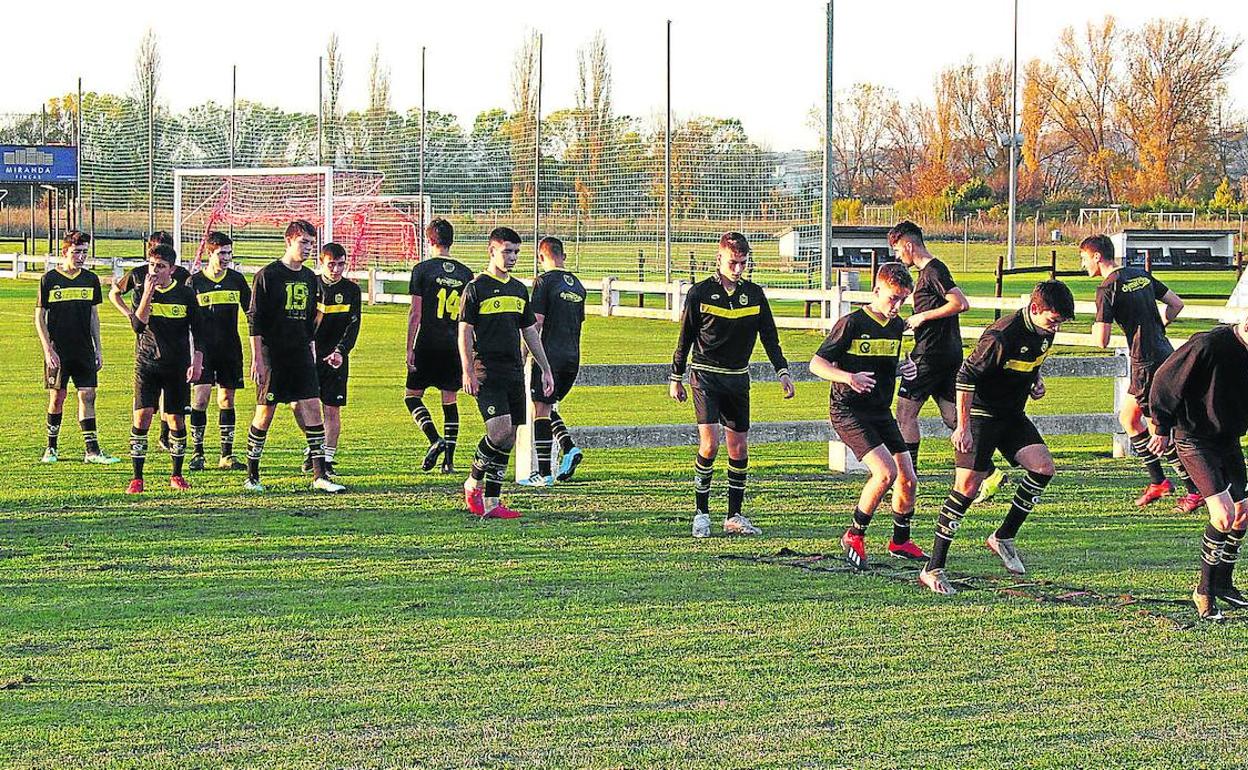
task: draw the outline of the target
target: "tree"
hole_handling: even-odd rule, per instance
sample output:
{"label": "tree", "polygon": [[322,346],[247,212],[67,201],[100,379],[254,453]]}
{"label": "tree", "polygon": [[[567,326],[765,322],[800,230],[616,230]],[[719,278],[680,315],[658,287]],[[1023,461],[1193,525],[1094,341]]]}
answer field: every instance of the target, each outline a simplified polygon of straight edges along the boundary
{"label": "tree", "polygon": [[539,38],[537,32],[529,30],[514,57],[511,79],[513,113],[508,127],[511,141],[511,157],[513,166],[511,204],[513,213],[521,213],[527,209],[526,202],[534,200],[535,192],[535,181],[533,171],[533,148],[537,125],[538,95]]}
{"label": "tree", "polygon": [[342,161],[343,149],[342,124],[342,111],[340,97],[344,74],[344,63],[337,34],[335,33],[330,36],[326,49],[325,62],[325,95],[322,107],[323,155],[332,166]]}
{"label": "tree", "polygon": [[605,166],[607,154],[612,144],[613,119],[612,110],[612,78],[605,37],[599,29],[587,45],[578,50],[578,86],[576,96],[576,132],[569,153],[568,160],[576,170],[575,181],[578,208],[584,217],[590,217],[601,190],[608,184]]}

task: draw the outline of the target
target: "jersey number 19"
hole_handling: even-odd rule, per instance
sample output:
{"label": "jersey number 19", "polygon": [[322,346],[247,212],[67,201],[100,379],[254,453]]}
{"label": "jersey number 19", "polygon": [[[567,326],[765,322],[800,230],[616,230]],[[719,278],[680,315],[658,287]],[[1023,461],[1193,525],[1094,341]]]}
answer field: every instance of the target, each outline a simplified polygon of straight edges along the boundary
{"label": "jersey number 19", "polygon": [[286,310],[307,310],[308,300],[308,288],[306,284],[300,283],[288,283],[285,288],[286,292]]}

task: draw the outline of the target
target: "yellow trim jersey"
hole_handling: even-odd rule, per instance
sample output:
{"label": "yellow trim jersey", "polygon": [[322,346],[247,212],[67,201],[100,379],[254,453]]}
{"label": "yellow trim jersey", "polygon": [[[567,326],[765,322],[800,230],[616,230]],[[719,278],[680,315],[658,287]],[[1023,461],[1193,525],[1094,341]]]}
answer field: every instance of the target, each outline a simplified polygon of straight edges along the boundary
{"label": "yellow trim jersey", "polygon": [[90,271],[83,269],[67,274],[57,268],[42,275],[36,306],[46,310],[46,323],[50,341],[60,357],[77,360],[95,356],[95,351],[92,330],[92,317],[94,307],[102,302],[102,289],[98,277]]}
{"label": "yellow trim jersey", "polygon": [[421,299],[421,318],[414,344],[415,348],[428,351],[457,351],[457,326],[464,289],[474,278],[472,270],[457,260],[448,257],[434,256],[422,261],[413,268],[409,281],[408,294]]}
{"label": "yellow trim jersey", "polygon": [[244,312],[251,306],[251,288],[246,279],[239,271],[228,268],[218,275],[212,275],[205,269],[192,275],[188,283],[196,294],[197,305],[205,318],[209,345],[214,352],[223,349],[220,355],[241,356],[241,340],[238,328],[240,310]]}
{"label": "yellow trim jersey", "polygon": [[320,293],[318,301],[318,325],[315,333],[316,351],[318,358],[323,358],[335,350],[344,356],[349,355],[357,341],[361,319],[361,290],[358,284],[344,277],[332,283],[321,275],[318,279]]}
{"label": "yellow trim jersey", "polygon": [[520,345],[521,330],[534,325],[535,319],[526,287],[518,280],[509,276],[506,280],[500,280],[487,273],[482,273],[470,282],[464,290],[461,300],[459,321],[473,325],[473,348],[478,364],[488,370],[510,371],[518,374],[522,368]]}
{"label": "yellow trim jersey", "polygon": [[788,363],[783,354],[771,309],[762,288],[747,280],[738,281],[731,289],[726,289],[718,276],[713,276],[690,287],[682,314],[680,333],[672,362],[671,379],[680,381],[687,369],[722,374],[747,374],[750,360],[756,342],[761,341],[768,357],[777,374],[787,374]]}
{"label": "yellow trim jersey", "polygon": [[1053,335],[1037,326],[1025,307],[1012,315],[1001,318],[985,330],[973,352],[963,363],[956,378],[956,390],[974,393],[971,414],[978,416],[1009,416],[1023,413],[1031,390],[1038,378],[1042,364],[1051,350]]}
{"label": "yellow trim jersey", "polygon": [[[171,282],[168,286],[154,290],[148,321],[144,324],[136,320],[136,365],[140,367],[184,368],[190,365],[192,346],[190,338],[194,339],[194,349],[202,352],[208,335],[205,316],[200,310],[195,292],[185,283]],[[142,291],[137,293],[141,302]]]}
{"label": "yellow trim jersey", "polygon": [[868,393],[857,393],[847,384],[833,383],[830,392],[831,402],[863,410],[890,410],[896,383],[898,359],[900,355],[905,324],[900,318],[887,319],[878,315],[868,307],[861,307],[839,319],[815,355],[850,373],[868,372],[875,376],[875,386]]}

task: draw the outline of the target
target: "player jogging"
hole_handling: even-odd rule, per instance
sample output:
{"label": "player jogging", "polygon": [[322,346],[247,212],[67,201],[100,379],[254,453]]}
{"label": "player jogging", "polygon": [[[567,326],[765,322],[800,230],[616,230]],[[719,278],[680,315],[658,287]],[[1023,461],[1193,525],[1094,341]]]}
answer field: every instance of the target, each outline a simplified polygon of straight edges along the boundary
{"label": "player jogging", "polygon": [[[430,442],[422,464],[423,471],[431,471],[442,456],[441,473],[453,473],[459,426],[457,395],[462,383],[462,364],[459,353],[457,324],[464,289],[474,277],[472,270],[452,257],[450,253],[454,238],[453,226],[440,216],[430,222],[425,232],[432,254],[413,268],[409,284],[411,300],[407,333],[407,375],[405,403],[408,412]],[[444,436],[439,436],[429,411],[422,402],[425,391],[430,385],[441,392]]]}
{"label": "player jogging", "polygon": [[[530,393],[534,408],[533,434],[538,466],[526,484],[532,486],[551,485],[556,481],[570,480],[584,455],[575,444],[557,408],[558,403],[566,397],[575,382],[579,370],[581,331],[585,315],[586,290],[579,279],[565,268],[564,244],[556,237],[545,237],[539,243],[539,254],[544,272],[534,280],[532,305],[537,327],[554,377],[554,391],[548,395],[543,393],[539,370],[531,374]],[[563,456],[557,476],[552,475],[555,440],[559,445]]]}
{"label": "player jogging", "polygon": [[178,256],[171,246],[157,245],[150,250],[147,271],[142,285],[134,287],[139,299],[132,324],[136,335],[136,347],[133,416],[130,444],[133,476],[126,490],[129,495],[145,492],[144,469],[148,447],[148,431],[157,406],[163,403],[165,408],[164,421],[170,425],[171,487],[177,491],[191,488],[182,474],[187,439],[185,409],[190,401],[190,384],[200,377],[207,329],[194,292],[186,283],[174,281],[173,270]]}
{"label": "player jogging", "polygon": [[199,309],[204,317],[207,334],[202,372],[192,389],[190,428],[193,449],[189,465],[190,471],[199,471],[205,467],[204,441],[207,428],[207,408],[214,384],[217,389],[218,419],[220,442],[220,456],[218,467],[225,470],[242,470],[247,467],[235,457],[233,451],[236,424],[235,393],[245,385],[242,344],[238,329],[240,310],[245,312],[251,303],[251,288],[244,276],[231,267],[233,260],[233,242],[227,234],[211,231],[204,240],[208,256],[206,267],[190,277],[190,285],[195,292]]}
{"label": "player jogging", "polygon": [[1233,585],[1232,574],[1248,524],[1248,492],[1241,438],[1248,430],[1248,314],[1236,325],[1218,325],[1211,330],[1193,335],[1154,374],[1149,403],[1155,431],[1149,445],[1152,453],[1163,456],[1173,442],[1184,467],[1189,471],[1210,512],[1202,543],[1199,583],[1192,596],[1201,619],[1220,619],[1217,599],[1235,608],[1248,607],[1248,600]]}
{"label": "player jogging", "polygon": [[[1141,268],[1115,264],[1113,242],[1103,234],[1085,238],[1079,247],[1082,263],[1089,276],[1103,278],[1096,291],[1096,317],[1092,327],[1092,339],[1101,348],[1108,347],[1112,323],[1117,322],[1127,339],[1130,359],[1128,396],[1117,416],[1133,447],[1144,463],[1150,482],[1136,501],[1136,506],[1143,507],[1160,499],[1174,490],[1162,469],[1161,459],[1150,451],[1149,394],[1157,370],[1174,350],[1164,330],[1179,314],[1184,306],[1182,299],[1154,276]],[[1186,472],[1176,453],[1176,444],[1168,442],[1165,458],[1185,484],[1187,493],[1177,501],[1177,509],[1188,512],[1198,509],[1202,500],[1191,478]],[[1157,302],[1165,305],[1164,319],[1158,312]]]}
{"label": "player jogging", "polygon": [[810,370],[814,374],[833,383],[830,392],[829,419],[838,436],[871,471],[852,515],[852,522],[840,541],[848,562],[858,570],[866,566],[865,532],[878,506],[889,489],[893,489],[893,529],[887,552],[900,559],[926,560],[926,555],[910,538],[914,509],[916,482],[911,453],[890,410],[898,372],[913,374],[915,363],[908,361],[898,366],[905,324],[897,315],[913,288],[913,282],[904,265],[893,263],[882,266],[877,273],[872,302],[839,319],[810,362]]}
{"label": "player jogging", "polygon": [[462,296],[458,329],[464,391],[476,398],[485,426],[485,434],[480,441],[464,488],[466,505],[470,513],[485,518],[517,519],[521,514],[501,503],[501,484],[515,440],[516,426],[523,424],[528,416],[520,344],[522,337],[541,373],[542,394],[549,396],[554,390],[553,376],[543,348],[527,289],[521,282],[510,275],[519,253],[521,237],[511,228],[497,227],[489,235],[489,262],[486,270],[469,283]]}
{"label": "player jogging", "polygon": [[786,400],[795,394],[768,301],[761,287],[743,278],[750,256],[750,246],[744,234],[727,231],[719,241],[716,274],[692,286],[687,294],[670,376],[669,395],[681,403],[688,397],[682,381],[688,367],[699,434],[699,447],[695,465],[695,514],[692,526],[693,537],[702,538],[710,536],[709,498],[715,460],[719,445],[718,425],[723,424],[729,457],[727,514],[723,527],[727,534],[756,535],[762,532],[741,513],[747,479],[750,414],[750,389],[749,362],[756,342],[761,339],[767,355],[778,376]]}
{"label": "player jogging", "polygon": [[313,488],[325,492],[341,492],[346,488],[327,477],[324,459],[325,430],[322,422],[316,362],[313,347],[319,284],[316,275],[303,264],[316,245],[316,227],[307,221],[297,220],[288,225],[284,234],[285,252],[281,258],[269,264],[255,275],[249,317],[251,353],[251,378],[257,385],[257,406],[248,433],[246,490],[263,491],[259,471],[264,446],[278,403],[292,403],[296,422],[304,432],[314,472]]}
{"label": "player jogging", "polygon": [[341,409],[347,404],[347,388],[350,362],[349,356],[357,341],[361,320],[361,291],[359,285],[344,277],[347,259],[346,251],[340,244],[329,242],[321,248],[319,259],[320,265],[318,311],[318,320],[315,335],[317,374],[326,435],[324,452],[326,472],[331,476],[336,475],[335,459],[341,431]]}
{"label": "player jogging", "polygon": [[1025,574],[1025,567],[1015,546],[1015,536],[1055,474],[1052,456],[1036,428],[1025,413],[1026,400],[1043,398],[1046,389],[1039,371],[1063,322],[1074,318],[1074,300],[1069,288],[1059,281],[1044,281],[1033,288],[1028,306],[993,323],[985,330],[972,354],[963,362],[957,377],[957,424],[950,439],[955,451],[955,481],[938,517],[934,546],[926,566],[920,573],[919,582],[937,594],[950,595],[957,593],[944,574],[948,549],[985,476],[993,469],[992,454],[998,450],[1025,470],[1004,521],[985,543],[1012,574]]}
{"label": "player jogging", "polygon": [[84,463],[111,464],[120,461],[101,450],[98,440],[95,402],[99,371],[104,363],[97,306],[102,302],[102,288],[98,277],[84,267],[90,251],[91,236],[76,230],[69,230],[63,237],[60,265],[42,276],[34,316],[35,327],[42,347],[44,362],[44,383],[50,394],[46,421],[47,445],[41,462],[58,462],[59,437],[68,385],[72,381],[77,392],[79,424],[85,446]]}

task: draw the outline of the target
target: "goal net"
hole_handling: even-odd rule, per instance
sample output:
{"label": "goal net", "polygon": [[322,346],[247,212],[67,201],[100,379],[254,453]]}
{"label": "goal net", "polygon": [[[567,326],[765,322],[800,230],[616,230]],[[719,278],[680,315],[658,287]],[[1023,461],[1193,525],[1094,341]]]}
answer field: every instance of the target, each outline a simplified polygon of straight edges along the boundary
{"label": "goal net", "polygon": [[318,167],[223,169],[177,169],[174,173],[174,236],[184,260],[197,267],[204,254],[205,238],[213,230],[232,234],[237,257],[278,257],[282,250],[281,235],[286,225],[294,219],[304,219],[317,226],[320,243],[336,241],[348,251],[350,269],[376,264],[409,264],[420,259],[422,226],[430,220],[430,197],[380,195],[384,176],[379,172],[347,171]]}

